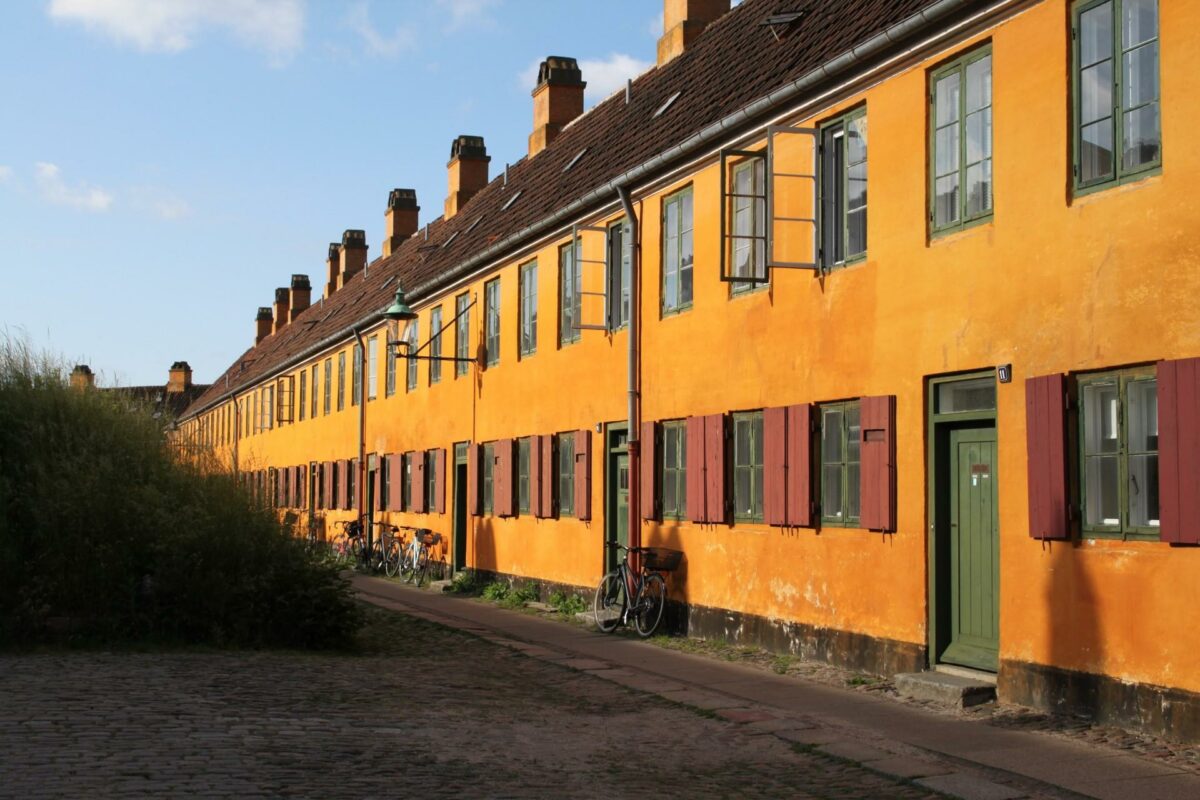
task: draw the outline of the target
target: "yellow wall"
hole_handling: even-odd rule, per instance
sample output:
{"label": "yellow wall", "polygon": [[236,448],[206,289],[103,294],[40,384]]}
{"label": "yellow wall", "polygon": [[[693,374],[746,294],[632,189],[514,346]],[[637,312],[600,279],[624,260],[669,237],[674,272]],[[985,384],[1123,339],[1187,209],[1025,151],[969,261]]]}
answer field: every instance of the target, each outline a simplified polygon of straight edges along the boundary
{"label": "yellow wall", "polygon": [[[1028,537],[1023,380],[1053,372],[1085,371],[1200,354],[1200,256],[1196,230],[1200,156],[1189,140],[1199,127],[1200,5],[1162,1],[1161,67],[1164,159],[1162,174],[1073,200],[1070,192],[1069,17],[1064,1],[1042,3],[797,123],[813,125],[865,101],[869,128],[869,239],[867,260],[818,280],[809,272],[776,270],[769,288],[734,298],[718,279],[719,168],[711,162],[683,180],[637,199],[642,227],[642,416],[648,420],[885,394],[897,395],[898,530],[890,535],[840,528],[785,530],[759,525],[644,524],[645,543],[668,543],[687,552],[686,569],[673,579],[672,596],[689,602],[920,644],[927,638],[925,378],[1013,363],[1013,383],[998,386],[1001,659],[1042,663],[1200,691],[1200,607],[1185,598],[1200,573],[1200,551],[1151,542],[1099,540],[1044,545]],[[405,393],[403,363],[397,365],[397,396],[383,397],[386,371],[380,347],[379,398],[367,404],[366,451],[380,454],[439,447],[447,450],[447,510],[452,509],[453,443],[569,431],[624,420],[626,333],[584,332],[580,343],[557,348],[557,250],[566,236],[537,250],[539,319],[537,354],[517,360],[518,268],[528,253],[499,268],[502,307],[500,364],[459,379],[447,362],[439,385],[428,384],[428,362],[420,362],[418,390]],[[990,40],[993,54],[995,211],[991,222],[931,240],[927,233],[927,71],[982,40]],[[593,432],[593,521],[472,518],[467,563],[479,568],[579,585],[594,585],[602,570],[604,438]],[[241,463],[288,465],[356,456],[358,418],[347,387],[347,410],[240,440]],[[694,306],[682,314],[659,318],[661,198],[689,183],[695,191]],[[450,516],[388,514],[394,523],[426,525],[450,535]],[[429,337],[428,308],[437,302],[449,322],[458,288],[420,307],[420,342]],[[473,336],[481,336],[483,277],[467,287],[481,302],[470,311]],[[585,237],[586,258],[602,258],[600,236]],[[584,265],[586,289],[600,288],[598,265]],[[443,354],[453,354],[453,330],[444,335]],[[585,321],[599,321],[598,307],[585,305]]]}

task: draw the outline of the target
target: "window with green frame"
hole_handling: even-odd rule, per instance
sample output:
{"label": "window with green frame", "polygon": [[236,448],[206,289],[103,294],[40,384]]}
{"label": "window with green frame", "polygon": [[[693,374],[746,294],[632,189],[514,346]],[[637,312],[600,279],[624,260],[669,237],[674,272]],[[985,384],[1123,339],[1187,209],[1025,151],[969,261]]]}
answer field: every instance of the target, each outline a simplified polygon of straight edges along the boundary
{"label": "window with green frame", "polygon": [[[767,277],[766,264],[766,211],[765,158],[747,158],[733,168],[733,190],[731,196],[733,231],[731,242],[731,276],[736,277],[754,278],[761,281]],[[731,294],[745,293],[767,284],[742,281],[732,281]]]}
{"label": "window with green frame", "polygon": [[500,357],[500,281],[498,277],[486,283],[484,289],[485,345],[485,363],[489,366],[498,364]]}
{"label": "window with green frame", "polygon": [[759,522],[763,520],[763,417],[761,411],[733,414],[733,455],[731,466],[733,481],[734,519],[738,521]]}
{"label": "window with green frame", "polygon": [[574,516],[574,433],[560,433],[555,436],[555,479],[557,483],[557,503],[559,516]]}
{"label": "window with green frame", "polygon": [[517,478],[518,500],[518,512],[524,514],[530,512],[530,474],[531,440],[526,437],[518,440],[518,459]]}
{"label": "window with green frame", "polygon": [[[419,359],[412,357],[406,357],[406,390],[410,392],[417,388]],[[411,320],[406,328],[405,337],[407,344],[405,354],[416,354],[418,342],[418,325],[417,320]]]}
{"label": "window with green frame", "polygon": [[693,192],[689,187],[663,200],[662,223],[663,227],[662,286],[661,309],[664,314],[676,313],[692,306],[693,284]]}
{"label": "window with green frame", "polygon": [[819,170],[820,201],[819,206],[821,243],[820,260],[823,269],[831,269],[862,259],[867,250],[867,119],[865,106],[855,109],[821,126]]}
{"label": "window with green frame", "polygon": [[570,243],[559,248],[559,346],[580,340],[580,332],[582,297],[581,291],[582,277],[582,262],[576,259],[576,247]]}
{"label": "window with green frame", "polygon": [[351,406],[358,406],[362,400],[362,347],[356,344],[353,348],[352,355]]}
{"label": "window with green frame", "polygon": [[662,494],[661,510],[664,519],[683,519],[686,515],[686,474],[687,452],[686,423],[682,420],[662,422],[662,455],[660,489]]}
{"label": "window with green frame", "polygon": [[436,452],[433,450],[429,450],[417,457],[424,457],[424,470],[425,484],[424,491],[425,511],[428,513],[433,513],[436,507],[435,494],[437,486],[436,475]]}
{"label": "window with green frame", "polygon": [[331,412],[332,370],[332,359],[326,359],[324,363],[323,404],[323,414],[328,416]]}
{"label": "window with green frame", "polygon": [[821,517],[823,525],[857,526],[860,513],[860,406],[858,400],[821,405],[820,479]]}
{"label": "window with green frame", "polygon": [[311,368],[310,399],[310,418],[315,419],[318,415],[318,387],[319,367],[315,363]]}
{"label": "window with green frame", "polygon": [[968,224],[991,216],[993,207],[992,150],[992,61],[990,45],[974,50],[935,71],[931,77],[930,134],[930,220],[934,232],[960,229]]}
{"label": "window with green frame", "polygon": [[1072,9],[1074,150],[1073,165],[1076,190],[1085,190],[1138,177],[1161,166],[1161,124],[1160,113],[1158,0],[1086,0],[1075,4]]}
{"label": "window with green frame", "polygon": [[1158,439],[1157,385],[1155,369],[1149,367],[1079,377],[1081,492],[1084,534],[1158,538],[1159,520]]}
{"label": "window with green frame", "polygon": [[407,454],[402,456],[402,505],[405,511],[412,509],[412,495],[413,455]]}
{"label": "window with green frame", "polygon": [[389,397],[395,393],[396,387],[396,353],[395,348],[390,345],[386,347],[386,357],[385,395]]}
{"label": "window with green frame", "polygon": [[306,420],[307,400],[307,369],[301,369],[299,373],[299,417],[300,421]]}
{"label": "window with green frame", "polygon": [[535,353],[537,345],[537,261],[535,260],[521,266],[519,270],[519,355],[523,357]]}
{"label": "window with green frame", "polygon": [[342,411],[345,406],[345,379],[346,353],[343,351],[338,353],[337,390],[337,410]]}
{"label": "window with green frame", "polygon": [[489,516],[494,513],[494,470],[495,454],[494,443],[484,443],[483,448],[482,468],[483,508],[484,513]]}
{"label": "window with green frame", "polygon": [[470,359],[470,344],[469,340],[470,320],[470,298],[468,293],[462,293],[455,298],[455,310],[456,314],[455,331],[455,357],[463,360],[455,361],[455,377],[466,375],[468,371],[469,363],[466,359]]}
{"label": "window with green frame", "polygon": [[429,365],[429,380],[431,384],[440,382],[443,363],[439,360],[442,355],[442,340],[441,336],[442,322],[442,308],[439,306],[432,309],[430,313],[430,325],[429,354],[431,358]]}

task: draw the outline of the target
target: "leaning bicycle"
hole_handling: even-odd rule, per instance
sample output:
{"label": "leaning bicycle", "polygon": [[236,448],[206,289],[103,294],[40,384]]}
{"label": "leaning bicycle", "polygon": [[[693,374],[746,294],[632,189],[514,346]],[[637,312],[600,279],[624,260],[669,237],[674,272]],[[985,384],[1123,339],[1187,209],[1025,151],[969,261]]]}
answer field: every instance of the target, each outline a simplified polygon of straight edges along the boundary
{"label": "leaning bicycle", "polygon": [[[645,638],[654,634],[661,622],[666,606],[666,581],[663,572],[669,572],[677,568],[682,558],[682,552],[659,547],[641,547],[631,548],[611,540],[607,545],[626,552],[617,568],[604,576],[597,588],[594,603],[594,618],[599,631],[610,633],[619,625],[632,623],[638,634]],[[635,570],[630,563],[630,555],[640,555],[640,568]]]}
{"label": "leaning bicycle", "polygon": [[441,534],[427,529],[417,529],[414,534],[409,544],[400,568],[401,578],[420,588],[428,575],[430,562],[430,549],[441,542]]}

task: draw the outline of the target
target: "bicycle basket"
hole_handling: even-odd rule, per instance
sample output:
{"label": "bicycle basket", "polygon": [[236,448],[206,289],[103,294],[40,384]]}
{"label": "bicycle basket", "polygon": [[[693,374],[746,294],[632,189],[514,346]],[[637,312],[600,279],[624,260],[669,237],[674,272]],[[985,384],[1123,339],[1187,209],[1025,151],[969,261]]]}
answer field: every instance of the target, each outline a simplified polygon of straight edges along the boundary
{"label": "bicycle basket", "polygon": [[683,555],[681,551],[658,547],[652,547],[645,550],[643,554],[644,565],[646,569],[660,571],[672,571],[678,568]]}
{"label": "bicycle basket", "polygon": [[438,544],[441,540],[441,533],[430,531],[426,529],[422,529],[418,534],[422,543],[426,546],[432,546]]}

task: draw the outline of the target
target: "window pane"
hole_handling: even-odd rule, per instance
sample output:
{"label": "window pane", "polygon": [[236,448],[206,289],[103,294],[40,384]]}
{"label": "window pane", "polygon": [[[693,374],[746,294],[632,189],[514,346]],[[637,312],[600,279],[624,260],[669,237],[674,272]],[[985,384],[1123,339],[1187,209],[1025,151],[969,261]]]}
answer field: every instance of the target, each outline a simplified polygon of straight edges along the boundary
{"label": "window pane", "polygon": [[991,105],[991,56],[987,55],[967,65],[966,70],[966,110],[968,114]]}
{"label": "window pane", "polygon": [[1157,385],[1156,380],[1137,380],[1129,383],[1127,388],[1128,400],[1128,448],[1131,453],[1157,452],[1158,448],[1158,428]]}
{"label": "window pane", "polygon": [[1085,458],[1086,523],[1090,525],[1116,525],[1120,524],[1119,513],[1119,495],[1118,458],[1114,455],[1089,457]]}
{"label": "window pane", "polygon": [[958,172],[954,172],[944,177],[938,178],[935,183],[935,223],[940,226],[956,221],[959,216],[959,198],[958,194],[959,182]]}
{"label": "window pane", "polygon": [[1158,0],[1124,0],[1122,7],[1122,39],[1124,48],[1130,48],[1154,38],[1158,35]]}
{"label": "window pane", "polygon": [[860,459],[860,409],[856,403],[849,406],[846,411],[846,425],[847,431],[846,436],[847,462],[857,463]]}
{"label": "window pane", "polygon": [[846,128],[847,142],[847,163],[856,164],[867,160],[867,118],[864,114],[847,122]]}
{"label": "window pane", "polygon": [[751,499],[750,468],[739,466],[735,468],[735,514],[742,516],[747,516],[753,513],[753,508]]}
{"label": "window pane", "polygon": [[1113,44],[1112,13],[1111,3],[1105,3],[1088,10],[1080,15],[1080,66],[1086,66],[1111,57]]}
{"label": "window pane", "polygon": [[1112,60],[1107,60],[1085,69],[1081,73],[1080,121],[1084,125],[1110,116],[1112,112],[1112,95],[1113,83]]}
{"label": "window pane", "polygon": [[841,463],[843,457],[842,442],[842,411],[838,409],[828,409],[823,411],[822,424],[822,461],[826,464]]}
{"label": "window pane", "polygon": [[966,164],[972,164],[991,156],[992,120],[991,109],[987,108],[967,116],[965,129],[966,139]]}
{"label": "window pane", "polygon": [[1081,132],[1080,173],[1080,181],[1087,182],[1112,175],[1113,170],[1113,132],[1111,119],[1106,119],[1089,126],[1084,127]]}
{"label": "window pane", "polygon": [[993,410],[996,406],[996,388],[993,378],[980,378],[939,384],[937,388],[937,413],[955,413],[973,411]]}
{"label": "window pane", "polygon": [[1083,389],[1083,404],[1085,420],[1084,445],[1086,455],[1117,454],[1119,447],[1119,412],[1117,383],[1113,382],[1086,384]]}
{"label": "window pane", "polygon": [[681,230],[679,246],[679,305],[689,305],[692,301],[693,228],[693,197],[689,192],[682,197],[681,204],[681,216],[680,220]]}
{"label": "window pane", "polygon": [[940,127],[958,120],[960,101],[960,74],[956,72],[938,80],[935,85],[936,108],[935,115],[935,126]]}
{"label": "window pane", "polygon": [[1129,523],[1134,526],[1145,527],[1159,525],[1158,440],[1157,380],[1137,380],[1128,384],[1127,446],[1130,453],[1128,471]]}
{"label": "window pane", "polygon": [[1158,161],[1161,147],[1160,122],[1157,102],[1124,114],[1124,140],[1123,167],[1128,170],[1134,169]]}
{"label": "window pane", "polygon": [[866,249],[866,223],[867,215],[866,208],[847,213],[847,244],[846,248],[847,258],[864,253]]}
{"label": "window pane", "polygon": [[675,474],[673,470],[669,470],[664,473],[664,477],[662,485],[663,499],[663,513],[666,515],[673,515],[677,513],[677,505],[675,488]]}
{"label": "window pane", "polygon": [[842,480],[843,468],[841,464],[833,465],[828,465],[823,466],[822,479],[822,515],[827,518],[836,519],[841,519],[843,515],[842,502]]}
{"label": "window pane", "polygon": [[1123,107],[1129,109],[1157,99],[1159,95],[1158,76],[1158,42],[1151,42],[1123,55]]}
{"label": "window pane", "polygon": [[992,163],[989,159],[968,167],[966,178],[966,197],[967,207],[966,212],[968,216],[975,216],[992,209]]}
{"label": "window pane", "polygon": [[856,520],[860,517],[860,463],[848,463],[847,468],[847,484],[846,489],[847,519]]}
{"label": "window pane", "polygon": [[735,465],[742,466],[750,464],[750,447],[751,431],[748,419],[739,419],[735,421]]}
{"label": "window pane", "polygon": [[955,122],[939,129],[935,133],[935,166],[936,174],[940,176],[955,172],[959,166],[959,123]]}

